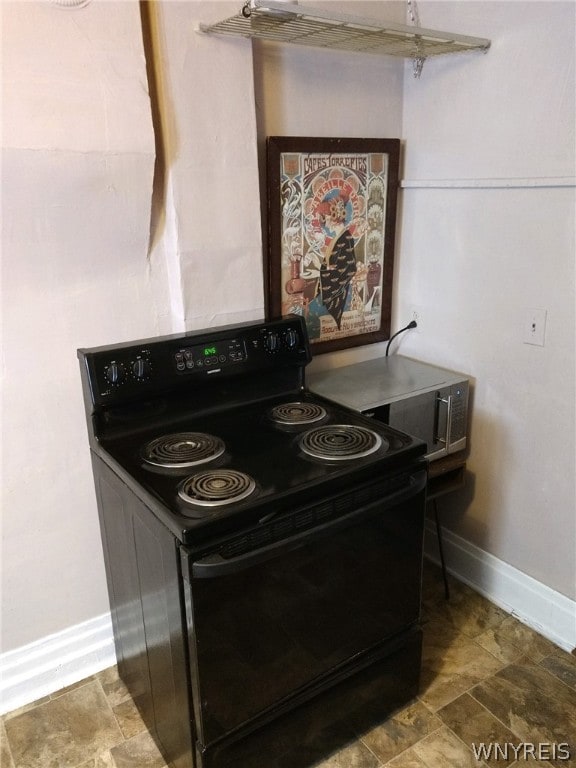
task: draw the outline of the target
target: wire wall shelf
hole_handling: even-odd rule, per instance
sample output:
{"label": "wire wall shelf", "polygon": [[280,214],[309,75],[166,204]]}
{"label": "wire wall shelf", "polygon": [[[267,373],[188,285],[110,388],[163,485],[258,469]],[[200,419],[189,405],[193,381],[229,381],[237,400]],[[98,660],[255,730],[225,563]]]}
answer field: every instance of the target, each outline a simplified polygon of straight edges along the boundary
{"label": "wire wall shelf", "polygon": [[210,34],[238,36],[329,49],[351,51],[423,60],[432,56],[477,51],[486,52],[490,46],[490,40],[427,29],[417,26],[408,26],[334,12],[323,9],[300,6],[296,3],[279,0],[249,0],[237,15],[212,24],[200,24],[199,31]]}

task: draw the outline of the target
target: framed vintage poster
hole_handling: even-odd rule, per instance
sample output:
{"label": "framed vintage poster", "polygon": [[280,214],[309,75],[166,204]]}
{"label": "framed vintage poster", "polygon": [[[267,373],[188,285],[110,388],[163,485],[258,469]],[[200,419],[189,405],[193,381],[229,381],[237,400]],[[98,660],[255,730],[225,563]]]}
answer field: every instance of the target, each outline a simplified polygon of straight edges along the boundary
{"label": "framed vintage poster", "polygon": [[269,137],[267,144],[268,237],[267,260],[267,314],[269,318],[294,313],[305,317],[313,354],[386,340],[390,334],[391,307],[400,144],[400,139],[359,139],[280,137]]}

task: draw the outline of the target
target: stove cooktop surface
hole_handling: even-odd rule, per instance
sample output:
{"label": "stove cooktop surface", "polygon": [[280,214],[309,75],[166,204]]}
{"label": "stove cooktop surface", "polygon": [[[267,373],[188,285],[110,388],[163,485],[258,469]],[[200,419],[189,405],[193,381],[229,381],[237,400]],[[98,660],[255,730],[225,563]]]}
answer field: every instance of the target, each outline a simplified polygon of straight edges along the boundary
{"label": "stove cooktop surface", "polygon": [[115,440],[103,446],[104,450],[119,466],[120,472],[135,489],[142,488],[153,503],[152,508],[183,541],[187,541],[194,531],[211,526],[222,528],[225,522],[243,516],[253,521],[298,504],[302,506],[312,500],[348,489],[356,483],[376,480],[424,454],[424,443],[355,412],[323,400],[303,391],[296,396],[290,395],[195,416],[186,416],[176,424],[157,425],[152,429]]}

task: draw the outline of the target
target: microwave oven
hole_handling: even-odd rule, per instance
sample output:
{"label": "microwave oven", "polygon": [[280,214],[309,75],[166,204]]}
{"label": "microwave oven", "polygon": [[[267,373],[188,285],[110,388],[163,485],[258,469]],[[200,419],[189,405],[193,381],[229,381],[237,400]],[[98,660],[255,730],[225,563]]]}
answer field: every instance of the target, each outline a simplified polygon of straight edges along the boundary
{"label": "microwave oven", "polygon": [[469,379],[464,375],[399,355],[394,355],[337,368],[315,372],[307,372],[307,386],[309,390],[332,401],[352,408],[422,440],[427,444],[427,459],[434,460],[464,450],[467,444],[468,423]]}

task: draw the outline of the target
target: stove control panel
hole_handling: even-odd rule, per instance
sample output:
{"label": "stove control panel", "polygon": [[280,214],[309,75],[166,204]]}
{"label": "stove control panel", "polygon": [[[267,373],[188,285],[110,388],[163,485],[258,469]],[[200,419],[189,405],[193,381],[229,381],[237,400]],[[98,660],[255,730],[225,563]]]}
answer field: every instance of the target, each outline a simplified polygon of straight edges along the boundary
{"label": "stove control panel", "polygon": [[244,362],[247,357],[244,339],[232,339],[219,342],[210,341],[199,345],[182,347],[175,352],[173,357],[176,369],[180,374],[188,371],[213,369]]}
{"label": "stove control panel", "polygon": [[311,360],[304,318],[292,315],[277,320],[216,328],[129,343],[78,351],[79,358],[84,361],[83,374],[94,405],[120,404],[145,396],[165,393],[204,382],[209,378],[227,377],[240,373],[260,379],[269,372],[279,368],[299,370]]}
{"label": "stove control panel", "polygon": [[182,373],[219,371],[243,363],[245,368],[256,370],[263,365],[267,367],[283,362],[298,361],[307,347],[304,335],[299,323],[281,324],[271,324],[263,324],[254,329],[249,327],[242,333],[232,338],[217,339],[211,338],[200,344],[182,346],[174,352],[173,361],[177,372]]}

